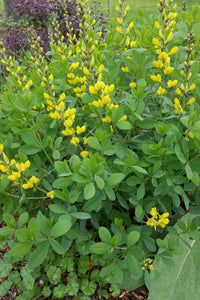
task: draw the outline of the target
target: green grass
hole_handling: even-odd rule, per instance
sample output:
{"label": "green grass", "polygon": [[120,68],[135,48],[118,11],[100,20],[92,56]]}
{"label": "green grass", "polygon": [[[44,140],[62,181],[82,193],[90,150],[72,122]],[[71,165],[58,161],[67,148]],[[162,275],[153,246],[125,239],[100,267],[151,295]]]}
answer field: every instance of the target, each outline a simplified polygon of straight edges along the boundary
{"label": "green grass", "polygon": [[[137,13],[137,10],[143,10],[144,16],[150,15],[150,14],[155,16],[159,14],[157,8],[158,0],[125,0],[125,5],[129,5],[130,7],[130,13],[135,14]],[[110,16],[115,15],[115,6],[118,5],[118,0],[104,0],[100,0],[103,6],[103,10],[107,12],[108,10],[108,1],[109,1],[110,9]],[[188,0],[187,3],[187,8],[190,10],[194,5],[198,5],[200,4],[199,0]],[[177,7],[181,10],[183,6],[183,0],[174,0],[174,3],[177,3]]]}
{"label": "green grass", "polygon": [[4,7],[3,0],[0,0],[0,11],[1,13],[4,9]]}

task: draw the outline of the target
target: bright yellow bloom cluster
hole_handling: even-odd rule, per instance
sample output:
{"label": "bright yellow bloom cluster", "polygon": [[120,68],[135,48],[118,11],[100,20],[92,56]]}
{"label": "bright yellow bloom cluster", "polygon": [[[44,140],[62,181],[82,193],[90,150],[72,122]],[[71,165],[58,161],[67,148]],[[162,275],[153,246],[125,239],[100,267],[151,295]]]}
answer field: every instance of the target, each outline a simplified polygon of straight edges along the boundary
{"label": "bright yellow bloom cluster", "polygon": [[153,263],[152,265],[153,259],[148,258],[143,260],[143,265],[142,270],[146,270],[144,269],[149,270],[153,270]]}
{"label": "bright yellow bloom cluster", "polygon": [[169,214],[170,213],[164,213],[161,215],[158,213],[156,207],[154,207],[153,209],[152,207],[150,214],[152,217],[147,220],[146,224],[149,226],[154,227],[155,231],[156,229],[156,227],[159,226],[163,228],[169,223],[169,218],[168,220]]}
{"label": "bright yellow bloom cluster", "polygon": [[177,85],[178,81],[176,80],[171,81],[173,80],[169,80],[167,83],[169,88],[174,87]]}
{"label": "bright yellow bloom cluster", "polygon": [[[2,177],[8,175],[8,179],[14,183],[15,185],[22,184],[22,187],[25,189],[34,187],[33,186],[33,184],[35,184],[40,181],[39,180],[39,179],[34,176],[32,176],[28,181],[24,173],[30,166],[30,161],[28,160],[24,163],[16,162],[16,160],[15,159],[9,160],[5,153],[3,152],[4,146],[3,148],[3,144],[0,144],[0,155],[4,156],[2,157],[4,158],[0,160],[0,171],[3,173],[0,175],[0,179],[4,178]],[[26,180],[26,183],[23,182]]]}
{"label": "bright yellow bloom cluster", "polygon": [[166,89],[164,88],[161,87],[163,86],[160,86],[157,91],[156,94],[158,95],[162,95],[166,94]]}
{"label": "bright yellow bloom cluster", "polygon": [[155,82],[159,82],[160,84],[161,80],[161,75],[159,74],[155,75],[151,75],[151,79]]}
{"label": "bright yellow bloom cluster", "polygon": [[89,105],[97,107],[102,107],[112,105],[111,103],[111,99],[109,94],[114,90],[114,85],[112,84],[108,86],[109,85],[104,85],[106,84],[102,81],[100,81],[98,80],[94,86],[90,85],[89,87],[89,91],[91,95],[97,95],[98,99],[99,100],[95,100],[91,103]]}
{"label": "bright yellow bloom cluster", "polygon": [[183,113],[183,109],[178,98],[175,98],[174,101],[174,107],[177,113],[178,114],[182,114]]}
{"label": "bright yellow bloom cluster", "polygon": [[122,72],[128,73],[129,71],[129,67],[127,66],[125,67],[123,67],[121,68]]}
{"label": "bright yellow bloom cluster", "polygon": [[51,199],[53,199],[55,197],[54,192],[55,191],[51,191],[46,194],[48,198],[49,197]]}

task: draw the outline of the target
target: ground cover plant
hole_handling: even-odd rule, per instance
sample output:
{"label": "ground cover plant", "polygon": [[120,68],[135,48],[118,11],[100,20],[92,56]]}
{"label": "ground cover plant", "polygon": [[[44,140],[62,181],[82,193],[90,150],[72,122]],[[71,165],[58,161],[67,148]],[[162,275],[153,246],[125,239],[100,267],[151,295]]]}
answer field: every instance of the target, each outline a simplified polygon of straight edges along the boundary
{"label": "ground cover plant", "polygon": [[[94,15],[88,3],[75,3],[79,24],[77,32],[66,22],[66,32],[64,37],[62,25],[55,21],[49,31],[50,49],[46,53],[41,46],[41,40],[32,29],[30,47],[24,56],[14,57],[8,54],[2,42],[0,51],[2,79],[0,99],[0,218],[1,222],[0,237],[1,249],[6,251],[0,264],[0,297],[12,292],[15,285],[20,293],[15,299],[62,298],[66,295],[85,300],[98,296],[106,299],[119,296],[120,288],[132,290],[145,284],[149,291],[149,299],[199,299],[199,285],[197,280],[200,270],[199,242],[200,206],[199,200],[200,132],[200,107],[198,101],[200,93],[199,58],[200,7],[194,7],[191,12],[184,11],[178,15],[176,11],[176,3],[171,0],[159,0],[157,6],[160,16],[155,22],[151,19],[137,22],[137,18],[129,14],[129,6],[120,0],[115,8],[117,16],[105,23],[103,34],[101,20]],[[68,16],[67,9],[62,7]]]}

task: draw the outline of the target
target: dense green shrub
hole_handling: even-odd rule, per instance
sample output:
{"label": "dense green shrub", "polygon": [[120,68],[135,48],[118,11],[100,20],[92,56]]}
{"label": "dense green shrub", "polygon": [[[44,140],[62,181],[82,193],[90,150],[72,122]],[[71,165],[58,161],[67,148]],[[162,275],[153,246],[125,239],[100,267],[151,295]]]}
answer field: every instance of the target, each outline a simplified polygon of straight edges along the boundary
{"label": "dense green shrub", "polygon": [[68,46],[56,22],[47,61],[40,44],[40,39],[35,39],[21,64],[11,56],[6,56],[6,48],[1,47],[1,64],[7,75],[1,88],[0,103],[0,168],[1,174],[0,187],[1,219],[3,226],[0,230],[1,245],[10,247],[1,263],[1,278],[9,277],[0,285],[0,295],[4,296],[11,286],[17,285],[22,294],[17,299],[37,299],[41,296],[57,299],[67,294],[78,299],[90,299],[94,293],[107,299],[110,292],[114,297],[119,294],[120,288],[133,289],[145,283],[152,293],[151,280],[159,271],[153,263],[154,258],[169,266],[172,261],[172,272],[178,269],[174,257],[181,253],[181,271],[185,266],[186,256],[198,260],[196,253],[188,256],[199,239],[199,205],[200,123],[198,98],[200,94],[199,77],[199,42],[198,38],[200,15],[198,8],[194,8],[191,15],[183,12],[184,20],[176,12],[176,5],[170,0],[160,0],[158,6],[162,17],[155,22],[150,19],[136,24],[128,16],[129,7],[125,7],[122,0],[115,9],[118,13],[117,20],[110,20],[106,26],[107,32],[102,39],[101,23],[96,21],[87,4],[82,4],[77,11],[80,22],[79,39],[75,38],[73,32],[68,34]]}

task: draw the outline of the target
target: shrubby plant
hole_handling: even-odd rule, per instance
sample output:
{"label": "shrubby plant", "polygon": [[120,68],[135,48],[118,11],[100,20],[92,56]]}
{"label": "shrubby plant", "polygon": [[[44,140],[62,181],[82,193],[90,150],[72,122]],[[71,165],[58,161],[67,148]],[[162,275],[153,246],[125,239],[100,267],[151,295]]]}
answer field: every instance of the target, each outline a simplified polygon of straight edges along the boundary
{"label": "shrubby plant", "polygon": [[[129,7],[122,1],[116,6],[117,20],[110,19],[106,27],[107,33],[102,38],[101,23],[96,21],[87,3],[77,5],[77,13],[80,21],[78,39],[71,30],[67,34],[69,45],[65,44],[65,37],[59,29],[59,22],[55,22],[49,50],[45,56],[38,37],[31,40],[31,47],[21,63],[6,54],[6,49],[1,45],[1,63],[5,73],[5,81],[1,88],[0,117],[0,160],[1,179],[0,183],[1,219],[0,239],[2,247],[6,245],[8,249],[1,264],[1,278],[5,279],[0,288],[0,293],[3,297],[12,285],[16,285],[21,293],[16,299],[37,299],[41,296],[55,299],[62,298],[67,294],[78,299],[89,299],[95,293],[104,298],[108,298],[110,292],[114,297],[120,294],[120,288],[134,289],[144,284],[151,290],[151,275],[154,270],[154,257],[167,264],[182,252],[182,241],[187,232],[187,239],[199,240],[199,188],[200,126],[198,97],[200,93],[199,84],[199,42],[195,35],[199,32],[197,25],[200,19],[199,8],[194,8],[191,14],[183,12],[184,20],[176,12],[176,5],[170,0],[160,0],[158,6],[161,17],[152,24],[152,19],[141,24],[134,24],[134,19],[128,16]],[[182,220],[189,211],[193,217]],[[143,33],[148,27],[148,34]]]}

